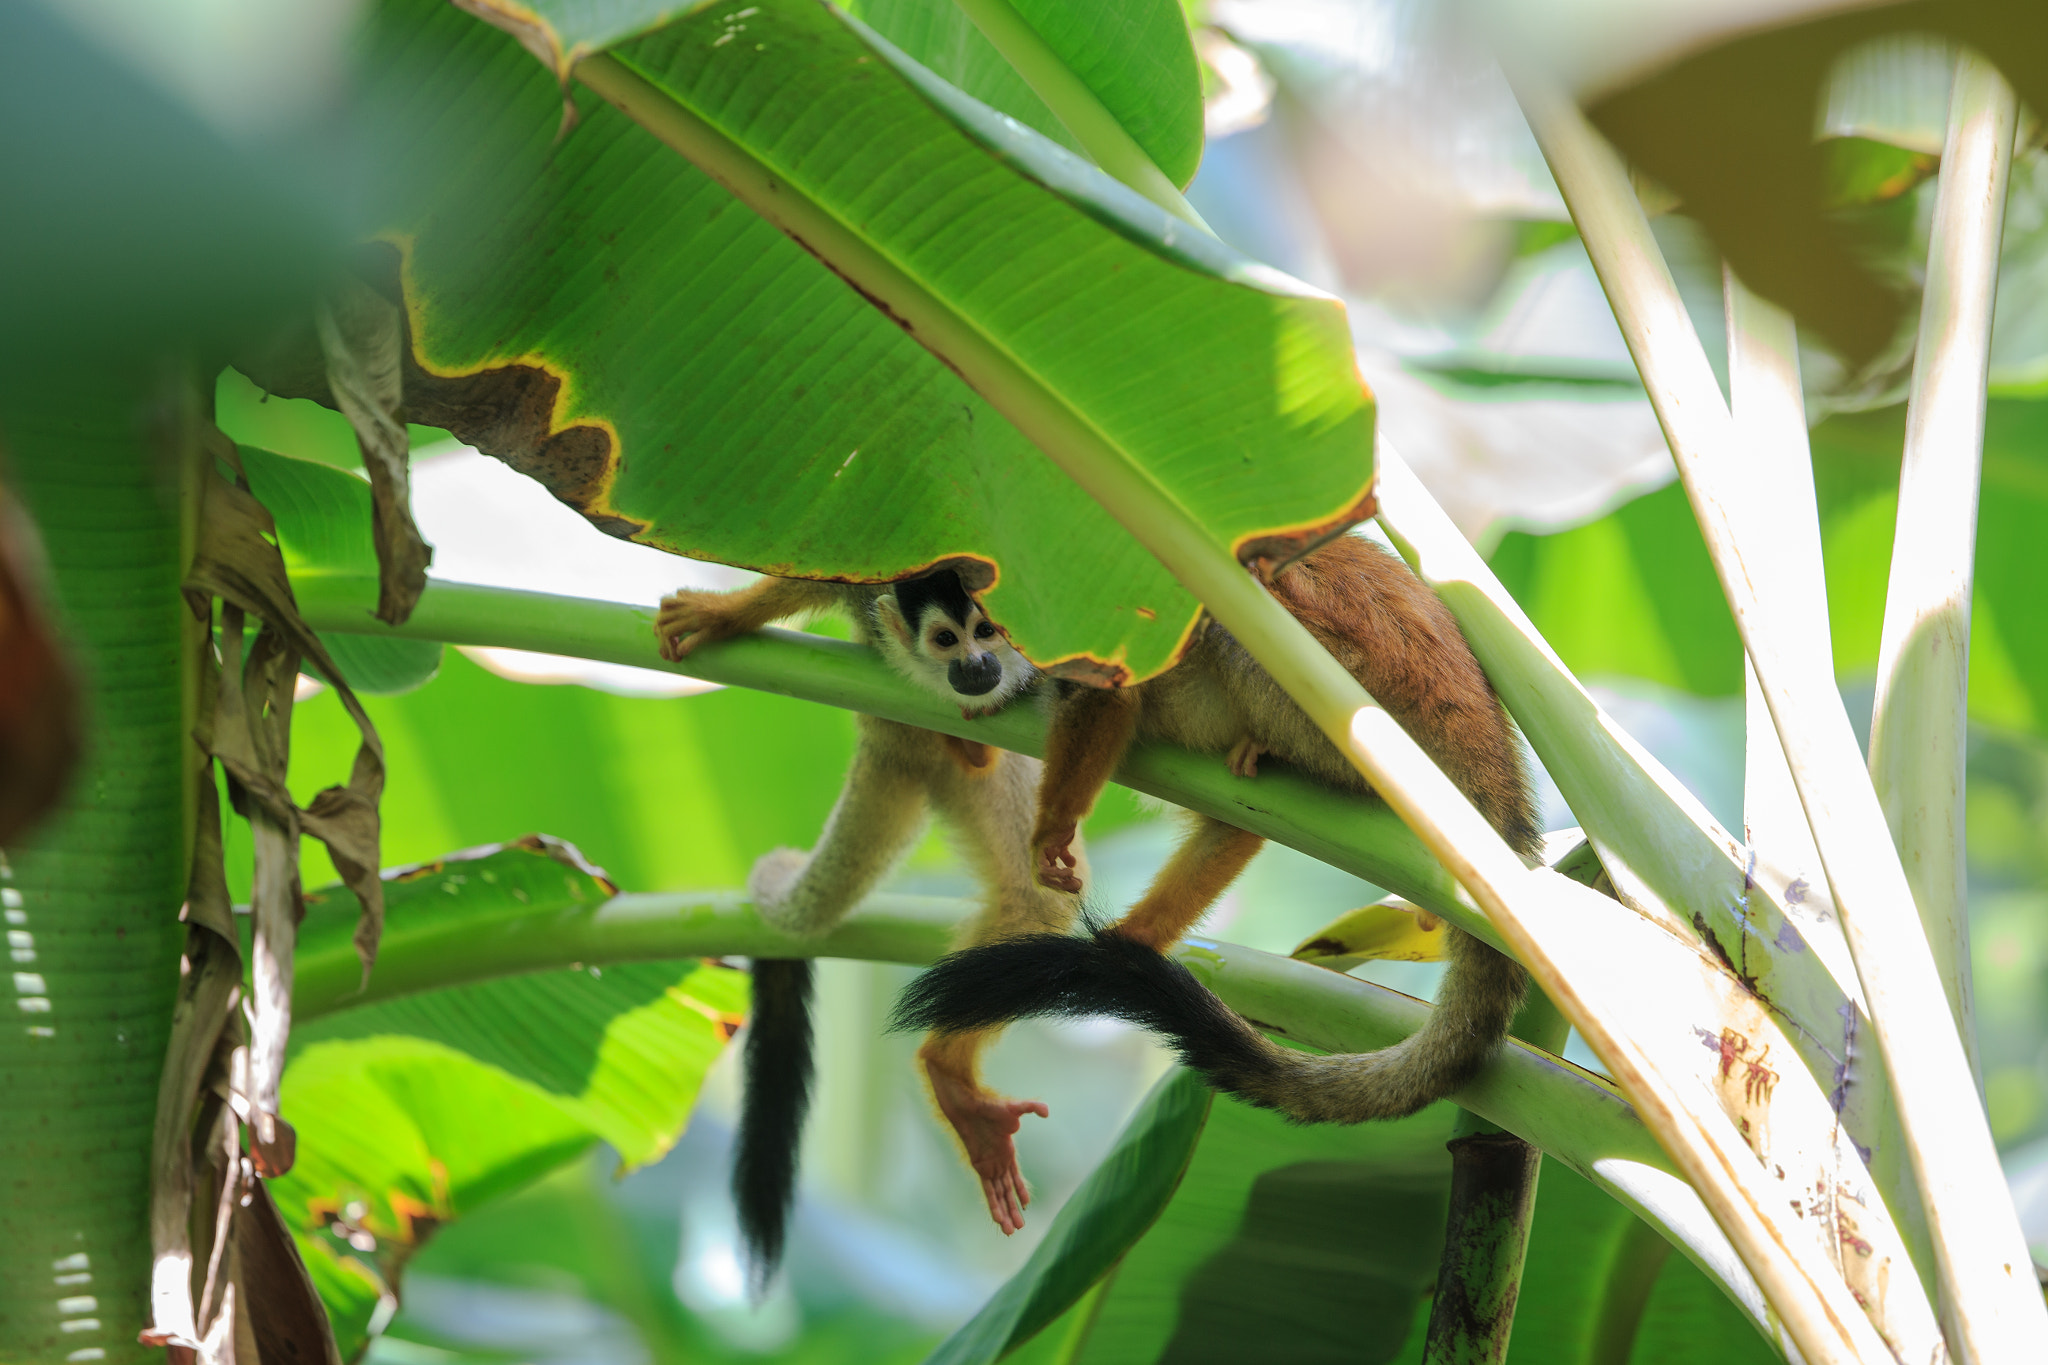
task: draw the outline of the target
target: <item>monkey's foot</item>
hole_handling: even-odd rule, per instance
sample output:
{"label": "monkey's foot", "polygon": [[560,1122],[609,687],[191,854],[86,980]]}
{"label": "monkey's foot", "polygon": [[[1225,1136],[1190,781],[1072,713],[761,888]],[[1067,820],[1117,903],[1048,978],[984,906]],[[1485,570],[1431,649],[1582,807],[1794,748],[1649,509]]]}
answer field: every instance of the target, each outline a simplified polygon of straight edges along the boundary
{"label": "monkey's foot", "polygon": [[734,633],[726,613],[712,605],[720,595],[684,590],[664,597],[661,601],[655,628],[662,657],[670,661],[679,661],[701,644],[716,642]]}
{"label": "monkey's foot", "polygon": [[1234,775],[1245,778],[1253,778],[1257,776],[1259,757],[1270,751],[1249,736],[1245,736],[1234,745],[1228,756],[1228,766]]}
{"label": "monkey's foot", "polygon": [[1051,831],[1034,840],[1037,853],[1036,879],[1042,887],[1077,895],[1082,889],[1082,883],[1077,873],[1078,857],[1072,850],[1072,844],[1077,835],[1077,827],[1070,823],[1057,830]]}
{"label": "monkey's foot", "polygon": [[1031,1194],[1019,1168],[1013,1137],[1026,1113],[1048,1118],[1050,1109],[1040,1101],[1008,1101],[962,1077],[928,1062],[927,1072],[938,1105],[960,1139],[969,1163],[981,1181],[990,1216],[1007,1237],[1022,1229]]}

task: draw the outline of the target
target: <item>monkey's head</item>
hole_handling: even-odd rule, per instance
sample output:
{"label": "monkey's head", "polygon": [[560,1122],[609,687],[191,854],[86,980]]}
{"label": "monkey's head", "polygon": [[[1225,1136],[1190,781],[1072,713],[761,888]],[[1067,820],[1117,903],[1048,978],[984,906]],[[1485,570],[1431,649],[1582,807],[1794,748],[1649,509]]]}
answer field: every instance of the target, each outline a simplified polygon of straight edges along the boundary
{"label": "monkey's head", "polygon": [[993,712],[1034,681],[1038,671],[1010,645],[951,569],[897,583],[875,603],[880,629],[874,632],[884,655],[902,675],[962,706],[964,712]]}

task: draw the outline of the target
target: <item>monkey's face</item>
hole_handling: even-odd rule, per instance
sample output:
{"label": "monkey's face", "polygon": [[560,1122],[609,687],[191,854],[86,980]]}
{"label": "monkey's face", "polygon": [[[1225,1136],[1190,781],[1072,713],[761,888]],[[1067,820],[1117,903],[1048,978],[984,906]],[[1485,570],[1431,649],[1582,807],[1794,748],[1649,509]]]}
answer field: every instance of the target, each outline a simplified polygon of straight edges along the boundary
{"label": "monkey's face", "polygon": [[930,691],[945,695],[969,712],[995,711],[1034,680],[1037,671],[1013,648],[977,603],[957,588],[957,578],[947,591],[931,591],[928,579],[901,586],[896,594],[883,597],[876,606],[885,629],[878,633],[886,655],[899,671]]}

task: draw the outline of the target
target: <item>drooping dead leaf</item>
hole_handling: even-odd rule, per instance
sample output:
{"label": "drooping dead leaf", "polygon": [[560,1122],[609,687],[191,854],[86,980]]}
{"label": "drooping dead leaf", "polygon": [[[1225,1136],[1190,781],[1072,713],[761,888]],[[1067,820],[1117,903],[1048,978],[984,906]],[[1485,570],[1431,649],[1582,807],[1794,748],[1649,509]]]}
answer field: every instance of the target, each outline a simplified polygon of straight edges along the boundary
{"label": "drooping dead leaf", "polygon": [[[301,1261],[259,1180],[291,1169],[296,1135],[277,1111],[290,1019],[293,951],[304,904],[297,866],[300,833],[322,837],[364,908],[356,939],[367,974],[382,922],[377,810],[384,765],[376,731],[325,649],[297,611],[269,515],[248,491],[207,468],[199,540],[183,589],[195,615],[218,642],[218,657],[201,660],[194,740],[226,773],[230,797],[251,826],[255,863],[245,1030],[242,953],[224,878],[219,803],[211,763],[195,774],[198,817],[188,901],[186,959],[160,1091],[152,1154],[152,1312],[142,1343],[165,1348],[175,1365],[259,1365],[264,1359],[340,1364],[333,1337]],[[348,785],[321,792],[306,812],[295,806],[286,783],[292,703],[301,659],[317,661],[362,734]],[[200,436],[205,463],[221,460],[240,473],[233,446],[215,430]],[[261,624],[252,641],[244,633],[252,614]]]}
{"label": "drooping dead leaf", "polygon": [[373,494],[373,537],[380,568],[378,619],[394,626],[407,620],[424,588],[431,555],[410,511],[408,430],[402,417],[405,325],[397,307],[362,283],[350,277],[316,312],[315,327],[325,359],[326,380],[334,400],[354,429]]}

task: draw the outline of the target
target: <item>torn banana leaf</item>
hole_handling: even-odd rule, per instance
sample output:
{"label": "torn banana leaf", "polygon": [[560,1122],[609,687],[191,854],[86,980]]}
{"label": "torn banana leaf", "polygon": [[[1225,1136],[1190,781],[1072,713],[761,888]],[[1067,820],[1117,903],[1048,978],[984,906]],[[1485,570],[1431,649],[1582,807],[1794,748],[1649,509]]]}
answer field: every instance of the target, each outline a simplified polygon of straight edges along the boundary
{"label": "torn banana leaf", "polygon": [[[377,219],[392,290],[402,286],[412,331],[405,390],[411,419],[444,427],[534,476],[606,530],[678,552],[788,574],[876,581],[946,561],[960,566],[1031,658],[1097,676],[1143,678],[1168,665],[1197,611],[1189,595],[1002,415],[905,324],[613,108],[585,102],[581,124],[557,147],[558,84],[507,36],[427,0],[390,0],[372,34],[364,97],[385,173]],[[769,0],[728,40],[724,9],[706,8],[618,51],[666,99],[738,138],[760,185],[812,202],[1025,376],[1242,554],[1289,552],[1354,522],[1370,508],[1372,405],[1355,369],[1342,305],[1229,252],[1035,133],[962,95],[831,9],[800,0]],[[250,372],[272,390],[332,398],[303,355],[274,355]]]}

